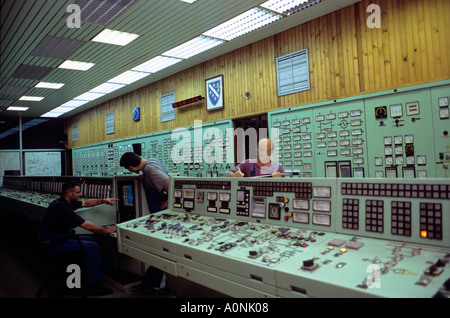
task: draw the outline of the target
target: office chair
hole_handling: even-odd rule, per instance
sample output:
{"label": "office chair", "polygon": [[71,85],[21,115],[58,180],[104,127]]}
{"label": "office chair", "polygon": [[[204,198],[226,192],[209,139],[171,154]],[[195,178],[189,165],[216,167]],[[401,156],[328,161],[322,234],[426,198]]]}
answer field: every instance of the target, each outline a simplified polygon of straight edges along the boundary
{"label": "office chair", "polygon": [[70,273],[67,273],[67,267],[71,264],[79,264],[82,273],[81,278],[83,283],[83,279],[85,270],[85,254],[80,237],[73,232],[68,238],[77,240],[80,246],[80,250],[65,253],[53,254],[50,251],[51,242],[42,240],[41,232],[38,231],[39,252],[41,272],[44,273],[49,284],[46,286],[39,288],[36,294],[38,298],[43,297],[54,298],[69,295],[85,298],[86,296],[83,292],[83,288],[78,288],[70,289],[67,285],[67,279]]}

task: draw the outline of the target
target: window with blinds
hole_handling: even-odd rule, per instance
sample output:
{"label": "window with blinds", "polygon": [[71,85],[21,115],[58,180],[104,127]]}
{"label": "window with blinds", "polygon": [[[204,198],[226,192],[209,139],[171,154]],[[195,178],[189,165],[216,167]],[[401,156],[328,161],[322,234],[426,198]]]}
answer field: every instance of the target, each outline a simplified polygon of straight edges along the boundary
{"label": "window with blinds", "polygon": [[308,51],[306,49],[283,56],[276,59],[277,80],[278,92],[278,96],[286,95],[310,89],[309,71],[308,58]]}

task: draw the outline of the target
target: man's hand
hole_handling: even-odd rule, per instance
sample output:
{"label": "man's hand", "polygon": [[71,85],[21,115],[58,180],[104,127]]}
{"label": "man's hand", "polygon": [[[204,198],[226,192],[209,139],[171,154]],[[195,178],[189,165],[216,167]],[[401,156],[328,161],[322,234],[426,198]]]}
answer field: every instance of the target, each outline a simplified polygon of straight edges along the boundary
{"label": "man's hand", "polygon": [[116,203],[114,202],[120,201],[120,199],[112,198],[105,198],[107,199],[103,199],[103,203],[110,205],[114,205]]}
{"label": "man's hand", "polygon": [[277,172],[276,172],[272,174],[272,177],[285,177],[285,173]]}

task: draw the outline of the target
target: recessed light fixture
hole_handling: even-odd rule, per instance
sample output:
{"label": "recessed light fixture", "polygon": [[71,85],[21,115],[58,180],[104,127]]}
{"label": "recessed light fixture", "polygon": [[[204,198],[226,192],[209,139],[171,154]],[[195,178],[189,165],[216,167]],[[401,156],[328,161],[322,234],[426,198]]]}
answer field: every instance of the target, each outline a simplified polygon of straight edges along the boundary
{"label": "recessed light fixture", "polygon": [[65,60],[59,67],[59,68],[77,70],[86,71],[88,70],[96,64],[92,63],[82,62],[77,61]]}
{"label": "recessed light fixture", "polygon": [[9,111],[25,111],[29,109],[29,107],[12,106],[11,106],[6,109]]}
{"label": "recessed light fixture", "polygon": [[89,92],[98,93],[108,94],[112,92],[125,86],[124,84],[110,83],[104,83],[90,90]]}
{"label": "recessed light fixture", "polygon": [[79,107],[89,102],[88,100],[72,100],[67,102],[64,104],[60,106],[64,107]]}
{"label": "recessed light fixture", "polygon": [[105,95],[106,94],[94,93],[88,92],[74,98],[74,100],[79,100],[92,101],[101,97]]}
{"label": "recessed light fixture", "polygon": [[140,71],[144,72],[155,73],[163,69],[173,65],[183,60],[180,59],[162,56],[158,56],[148,61],[143,63],[132,69],[134,71]]}
{"label": "recessed light fixture", "polygon": [[282,13],[292,9],[300,5],[309,1],[310,0],[270,0],[261,4],[261,7],[263,7],[279,13]]}
{"label": "recessed light fixture", "polygon": [[180,1],[192,4],[193,3],[197,0],[180,0]]}
{"label": "recessed light fixture", "polygon": [[44,99],[44,97],[32,96],[23,96],[19,98],[19,100],[24,101],[40,101]]}
{"label": "recessed light fixture", "polygon": [[40,82],[34,87],[39,88],[44,88],[55,89],[59,89],[65,85],[66,84],[60,83],[52,83],[44,82]]}
{"label": "recessed light fixture", "polygon": [[106,43],[116,45],[125,46],[139,37],[139,35],[125,32],[107,29],[105,29],[92,39],[92,41],[97,42]]}
{"label": "recessed light fixture", "polygon": [[207,37],[203,36],[198,37],[193,39],[170,50],[161,55],[167,56],[185,59],[187,59],[193,56],[201,53],[219,45],[225,42],[225,41],[217,39]]}
{"label": "recessed light fixture", "polygon": [[119,75],[108,81],[110,83],[114,83],[123,84],[127,85],[137,81],[149,75],[150,75],[150,73],[131,71],[127,71]]}
{"label": "recessed light fixture", "polygon": [[228,41],[260,28],[282,18],[282,16],[265,10],[260,8],[254,8],[249,10],[210,30],[202,34],[204,35]]}

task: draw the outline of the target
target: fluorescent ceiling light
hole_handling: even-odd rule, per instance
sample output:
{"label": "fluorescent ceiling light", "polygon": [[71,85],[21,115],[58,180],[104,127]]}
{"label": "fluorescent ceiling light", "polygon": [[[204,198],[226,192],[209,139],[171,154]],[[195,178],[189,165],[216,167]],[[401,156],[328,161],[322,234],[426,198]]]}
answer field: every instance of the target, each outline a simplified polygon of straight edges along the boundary
{"label": "fluorescent ceiling light", "polygon": [[266,8],[279,13],[282,13],[292,9],[300,5],[309,1],[310,0],[269,0],[269,1],[262,3],[261,6],[262,7]]}
{"label": "fluorescent ceiling light", "polygon": [[253,31],[271,23],[282,18],[282,16],[273,13],[259,8],[253,8],[234,18],[202,34],[204,35],[229,41],[242,35]]}
{"label": "fluorescent ceiling light", "polygon": [[25,111],[29,109],[29,107],[23,107],[15,106],[11,106],[6,109],[9,111]]}
{"label": "fluorescent ceiling light", "polygon": [[71,100],[60,106],[67,107],[79,107],[89,102],[88,100]]}
{"label": "fluorescent ceiling light", "polygon": [[97,42],[106,43],[116,45],[124,46],[135,40],[140,35],[124,32],[107,29],[105,29],[92,39],[92,41]]}
{"label": "fluorescent ceiling light", "polygon": [[40,101],[44,99],[44,97],[32,96],[23,96],[19,98],[19,100],[26,101]]}
{"label": "fluorescent ceiling light", "polygon": [[149,73],[131,71],[127,71],[119,75],[108,81],[110,83],[126,84],[127,85],[137,81],[151,74]]}
{"label": "fluorescent ceiling light", "polygon": [[89,92],[98,93],[108,94],[112,92],[125,86],[124,84],[108,83],[104,83],[90,90]]}
{"label": "fluorescent ceiling light", "polygon": [[180,1],[188,3],[192,3],[191,4],[195,2],[197,0],[180,0]]}
{"label": "fluorescent ceiling light", "polygon": [[143,63],[132,69],[134,71],[141,71],[146,72],[155,73],[163,69],[173,65],[183,60],[169,57],[162,56],[158,56],[148,61]]}
{"label": "fluorescent ceiling light", "polygon": [[80,62],[76,61],[66,60],[59,66],[59,68],[68,69],[85,71],[88,70],[95,65],[94,63]]}
{"label": "fluorescent ceiling light", "polygon": [[68,107],[60,106],[40,116],[43,117],[58,117],[65,113],[69,112],[78,107]]}
{"label": "fluorescent ceiling light", "polygon": [[176,47],[162,54],[162,55],[185,59],[187,59],[193,56],[208,50],[221,44],[225,42],[224,41],[203,36],[200,36]]}
{"label": "fluorescent ceiling light", "polygon": [[55,89],[59,89],[65,85],[66,84],[60,83],[52,83],[44,82],[40,82],[34,87],[39,88],[44,88]]}
{"label": "fluorescent ceiling light", "polygon": [[91,101],[99,98],[105,95],[106,94],[94,93],[88,92],[74,98],[74,100],[78,100]]}

